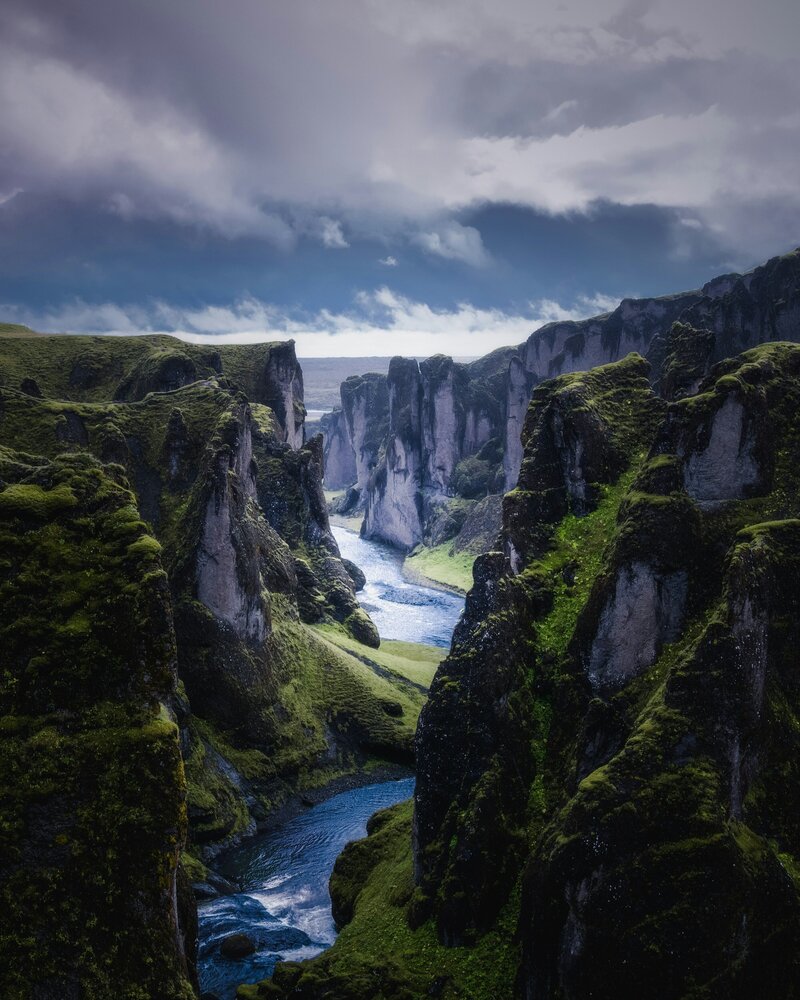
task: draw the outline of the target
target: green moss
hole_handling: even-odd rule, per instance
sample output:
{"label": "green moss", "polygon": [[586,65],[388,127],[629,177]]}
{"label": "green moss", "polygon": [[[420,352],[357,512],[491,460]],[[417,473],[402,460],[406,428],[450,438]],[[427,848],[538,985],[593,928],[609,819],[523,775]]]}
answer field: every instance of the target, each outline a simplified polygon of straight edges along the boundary
{"label": "green moss", "polygon": [[540,649],[549,655],[559,658],[563,656],[576,627],[578,618],[602,565],[604,555],[614,534],[614,530],[621,503],[637,472],[635,466],[621,476],[615,485],[600,487],[600,499],[595,510],[583,518],[569,513],[555,529],[551,549],[544,558],[530,565],[522,576],[523,583],[535,579],[539,586],[546,581],[553,593],[552,611],[536,623],[537,638]]}
{"label": "green moss", "polygon": [[138,542],[148,538],[128,491],[87,455],[75,455],[29,467],[5,453],[0,460],[0,475],[27,480],[7,486],[15,501],[0,507],[0,602],[5,610],[0,626],[0,707],[4,737],[0,754],[0,853],[4,859],[0,927],[0,993],[14,999],[45,993],[99,1000],[112,995],[132,1000],[158,995],[171,1000],[189,1000],[194,994],[176,936],[173,895],[179,855],[186,834],[185,783],[176,726],[164,705],[174,694],[174,644],[165,579],[154,547]]}
{"label": "green moss", "polygon": [[395,640],[382,640],[379,648],[375,649],[358,642],[334,626],[316,626],[314,630],[321,633],[329,641],[361,660],[370,663],[414,684],[427,689],[445,652],[439,647]]}
{"label": "green moss", "polygon": [[0,492],[0,516],[31,516],[44,519],[76,506],[77,501],[71,489],[64,484],[48,491],[35,484],[12,484]]}

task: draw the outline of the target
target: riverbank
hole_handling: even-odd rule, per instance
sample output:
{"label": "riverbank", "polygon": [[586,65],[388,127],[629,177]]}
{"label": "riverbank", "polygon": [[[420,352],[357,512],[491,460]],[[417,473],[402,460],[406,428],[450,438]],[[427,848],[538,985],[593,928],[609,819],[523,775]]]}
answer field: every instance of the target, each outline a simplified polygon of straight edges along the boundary
{"label": "riverbank", "polygon": [[[411,584],[443,591],[463,597],[472,586],[472,568],[475,556],[469,552],[455,553],[452,549],[452,541],[433,547],[421,545],[406,556],[398,552],[403,580]],[[360,537],[362,517],[342,515],[331,510],[332,503],[342,495],[342,491],[325,491],[329,509],[329,519],[331,526],[343,529]]]}
{"label": "riverbank", "polygon": [[435,547],[419,546],[404,559],[403,566],[403,576],[408,581],[420,585],[440,588],[464,596],[472,586],[472,567],[476,556],[469,553],[453,553],[450,541]]}
{"label": "riverbank", "polygon": [[[330,690],[333,676],[347,677],[376,700],[384,729],[405,734],[410,759],[391,760],[393,743],[386,741],[374,747],[375,757],[319,760],[281,804],[258,825],[258,832],[216,856],[212,866],[223,894],[201,902],[201,987],[224,1000],[234,997],[236,983],[267,979],[277,960],[310,958],[331,945],[336,937],[326,885],[335,860],[347,841],[364,837],[367,819],[373,812],[409,796],[413,788],[413,732],[437,667],[447,654],[453,629],[463,609],[463,598],[441,586],[413,583],[403,578],[403,556],[391,548],[364,540],[352,529],[336,525],[334,533],[344,557],[352,560],[365,574],[366,584],[357,596],[362,607],[372,616],[382,640],[378,650],[363,644],[335,625],[303,626],[310,640],[326,649],[333,672],[317,680],[325,686],[334,726],[339,698],[353,698],[355,687]],[[233,961],[220,951],[224,938],[244,932],[257,947],[253,954]],[[296,692],[299,698],[315,694],[309,690]],[[371,732],[383,731],[373,718]]]}
{"label": "riverbank", "polygon": [[324,490],[324,494],[327,505],[330,525],[340,527],[359,535],[363,519],[360,514],[351,516],[339,514],[332,509],[334,502],[343,496],[345,491],[341,490],[337,491]]}

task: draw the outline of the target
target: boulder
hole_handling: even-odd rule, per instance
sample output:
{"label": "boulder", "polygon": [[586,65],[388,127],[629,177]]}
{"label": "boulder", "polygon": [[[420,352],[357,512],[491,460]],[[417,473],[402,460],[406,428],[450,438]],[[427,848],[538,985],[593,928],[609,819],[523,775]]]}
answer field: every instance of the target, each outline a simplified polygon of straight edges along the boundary
{"label": "boulder", "polygon": [[223,957],[229,959],[236,960],[247,957],[255,952],[256,948],[255,944],[250,937],[243,933],[235,933],[224,938],[220,944],[220,952]]}

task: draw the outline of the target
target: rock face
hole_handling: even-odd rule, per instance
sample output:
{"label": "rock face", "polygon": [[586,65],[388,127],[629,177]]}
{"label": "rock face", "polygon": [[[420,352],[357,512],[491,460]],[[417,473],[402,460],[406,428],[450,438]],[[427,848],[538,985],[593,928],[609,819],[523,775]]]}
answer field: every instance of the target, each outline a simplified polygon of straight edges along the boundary
{"label": "rock face", "polygon": [[543,744],[546,725],[545,699],[532,684],[527,663],[533,622],[553,607],[554,594],[545,577],[526,568],[547,551],[554,524],[596,506],[602,484],[615,482],[624,468],[626,450],[639,444],[661,410],[647,383],[648,365],[640,358],[539,386],[534,394],[524,434],[526,450],[518,489],[504,499],[503,550],[480,557],[474,567],[475,586],[468,596],[465,614],[456,630],[450,655],[438,670],[417,734],[418,768],[414,830],[417,878],[424,892],[439,892],[439,932],[446,943],[456,944],[491,926],[518,869],[524,842],[524,818],[531,787],[537,775],[537,753],[528,748]]}
{"label": "rock face", "polygon": [[[248,833],[323,768],[326,776],[353,775],[374,759],[412,762],[414,724],[423,696],[420,690],[347,655],[309,624],[328,625],[367,645],[378,646],[378,632],[355,598],[353,577],[342,562],[330,529],[322,484],[322,443],[319,437],[301,445],[265,403],[252,403],[234,386],[271,370],[261,354],[235,358],[224,376],[203,378],[177,389],[149,392],[136,403],[107,399],[81,403],[34,398],[15,388],[0,390],[0,451],[24,441],[25,460],[7,459],[0,486],[9,508],[25,497],[45,525],[40,569],[22,575],[17,557],[3,556],[0,575],[12,571],[29,589],[2,621],[32,644],[15,669],[24,680],[46,646],[46,627],[23,609],[53,603],[54,647],[40,666],[76,700],[96,671],[108,686],[83,723],[78,708],[65,700],[66,719],[51,717],[61,703],[42,686],[42,735],[35,726],[14,750],[7,775],[42,768],[52,746],[66,748],[64,783],[73,797],[60,802],[67,839],[51,848],[60,856],[72,850],[74,807],[84,823],[91,820],[90,796],[97,794],[113,811],[107,818],[98,805],[95,839],[75,840],[83,866],[102,858],[98,893],[139,875],[154,880],[145,893],[130,892],[136,934],[143,919],[153,928],[130,953],[164,978],[147,995],[184,996],[170,979],[162,919],[147,893],[171,891],[173,938],[191,954],[191,893],[173,871],[185,840],[191,867]],[[116,490],[124,499],[101,524],[119,551],[109,563],[119,576],[106,583],[91,570],[106,541],[80,502],[73,535],[84,537],[86,569],[71,557],[51,523],[73,507],[73,496],[54,472],[71,462],[105,499]],[[33,844],[61,832],[55,819],[20,800],[20,832],[8,841],[14,853],[12,889],[30,904],[30,921],[53,919],[68,903],[37,915],[37,901],[21,887]],[[78,365],[73,338],[41,338],[34,374],[49,388],[57,368],[68,373]],[[94,896],[72,886],[68,926],[93,918]],[[101,736],[87,736],[85,756],[70,756],[72,744],[58,734],[97,727]],[[121,678],[127,670],[141,688],[142,722]],[[107,701],[109,720],[131,760],[117,766],[112,734],[105,734]],[[105,624],[106,602],[120,617],[103,625],[103,648],[93,643],[95,612]],[[121,979],[85,995],[129,995]],[[164,821],[172,863],[153,846]],[[133,753],[140,728],[143,752],[152,734],[157,758]],[[141,594],[163,601],[164,629]],[[114,930],[126,928],[123,902],[113,912]],[[289,386],[294,356],[290,346],[282,348]],[[84,995],[57,985],[41,996]],[[127,796],[118,810],[106,778]],[[152,802],[152,785],[163,778],[162,801]],[[93,749],[104,754],[111,770],[101,773]],[[81,880],[93,885],[90,869],[76,868]],[[169,669],[145,646],[151,640]],[[8,674],[8,697],[20,685]],[[49,796],[44,776],[35,793]],[[121,339],[119,351],[141,351]],[[135,854],[139,846],[148,850],[146,863]],[[302,417],[302,401],[294,400],[294,414]],[[84,591],[97,578],[96,596]]]}
{"label": "rock face", "polygon": [[[516,485],[523,456],[521,436],[533,387],[544,379],[616,361],[635,350],[651,361],[651,381],[664,398],[675,399],[694,394],[713,363],[770,340],[800,339],[800,250],[770,261],[748,274],[720,276],[698,290],[665,297],[623,300],[613,312],[586,320],[550,323],[536,331],[520,347],[504,349],[465,366],[437,355],[415,368],[413,360],[394,359],[388,378],[388,397],[365,395],[361,380],[383,376],[355,377],[342,385],[342,409],[325,424],[326,478],[331,489],[357,485],[344,504],[350,512],[366,508],[364,534],[406,549],[428,539],[440,505],[450,497],[475,497],[511,490]],[[345,404],[345,387],[351,382],[360,389],[358,419],[351,419],[352,404]],[[363,446],[364,427],[373,432],[367,448]],[[478,483],[476,493],[464,492],[465,485]],[[362,451],[364,457],[354,474],[353,465]]]}
{"label": "rock face", "polygon": [[[419,364],[411,359],[393,358],[388,375],[388,433],[382,447],[379,460],[366,485],[366,505],[363,532],[366,537],[380,539],[407,551],[427,537],[434,514],[454,491],[454,481],[463,471],[461,463],[481,453],[500,432],[503,422],[503,411],[498,399],[498,387],[507,352],[498,352],[471,365],[461,365],[440,354]],[[499,459],[495,458],[489,466],[489,473],[494,472]],[[484,495],[490,487],[488,477],[481,487]]]}
{"label": "rock face", "polygon": [[366,500],[366,489],[371,475],[378,463],[379,455],[388,427],[389,413],[389,394],[386,375],[369,373],[361,376],[351,376],[340,385],[341,408],[328,416],[323,432],[325,439],[324,465],[326,486],[332,490],[354,486],[356,493],[351,499],[349,509],[362,509]]}
{"label": "rock face", "polygon": [[6,997],[153,996],[184,1000],[194,997],[193,901],[187,897],[178,862],[186,837],[185,781],[172,705],[176,699],[176,649],[168,581],[161,564],[160,547],[142,522],[119,468],[102,466],[86,454],[35,461],[0,448],[0,511],[3,674],[0,697],[4,737],[0,766],[3,824],[0,870],[2,961],[0,965],[0,992]]}
{"label": "rock face", "polygon": [[800,346],[766,345],[715,366],[694,394],[665,406],[648,387],[647,365],[636,358],[537,386],[527,419],[519,487],[504,498],[502,550],[481,557],[450,655],[440,668],[418,729],[414,837],[417,894],[409,913],[415,923],[432,917],[445,944],[470,942],[491,928],[519,886],[520,994],[534,1000],[643,996],[655,989],[668,1000],[703,995],[784,997],[796,992],[800,930],[797,809],[800,804],[800,700],[794,651],[798,640],[800,397]]}
{"label": "rock face", "polygon": [[[236,436],[230,444],[220,449],[213,464],[210,494],[203,514],[200,543],[197,554],[197,597],[218,618],[228,623],[239,638],[257,644],[265,640],[268,624],[268,612],[262,594],[261,580],[251,577],[258,562],[247,557],[254,547],[253,539],[243,540],[233,528],[238,519],[247,526],[248,503],[255,507],[255,474],[252,450],[252,433],[248,420],[240,418],[230,424]],[[237,520],[235,511],[237,507],[241,513]],[[249,521],[256,521],[251,510]]]}
{"label": "rock face", "polygon": [[507,490],[514,486],[521,456],[516,443],[527,405],[524,384],[568,372],[584,370],[617,360],[633,350],[645,355],[653,366],[651,378],[668,399],[693,392],[712,364],[768,341],[800,339],[800,249],[741,275],[732,274],[713,279],[697,291],[651,299],[625,300],[611,313],[581,321],[551,323],[534,332],[520,349],[520,362],[511,362],[508,391],[505,477]]}
{"label": "rock face", "polygon": [[326,487],[331,490],[345,489],[356,482],[357,474],[354,449],[350,437],[344,412],[340,409],[336,409],[331,412],[323,415],[319,423],[320,430],[324,438],[324,463],[325,473],[324,478]]}

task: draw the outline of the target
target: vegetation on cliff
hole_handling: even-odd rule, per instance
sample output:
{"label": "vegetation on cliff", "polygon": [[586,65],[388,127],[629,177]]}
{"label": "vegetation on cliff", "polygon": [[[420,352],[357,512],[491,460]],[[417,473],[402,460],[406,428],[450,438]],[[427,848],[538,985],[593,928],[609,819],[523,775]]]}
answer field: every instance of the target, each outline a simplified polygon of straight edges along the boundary
{"label": "vegetation on cliff", "polygon": [[[403,832],[389,849],[378,831],[343,854],[331,887],[348,927],[332,949],[307,967],[282,969],[262,995],[324,996],[331,988],[353,997],[498,996],[494,973],[529,999],[644,996],[655,987],[664,998],[712,996],[785,998],[796,995],[800,908],[797,768],[800,708],[795,667],[798,617],[800,428],[800,347],[771,343],[717,365],[692,394],[666,406],[649,388],[646,363],[633,357],[585,374],[563,376],[536,388],[527,419],[519,487],[505,498],[501,549],[476,560],[475,582],[450,655],[438,670],[417,736],[418,779],[413,824],[413,879]],[[429,978],[422,941],[430,943],[442,979]],[[467,980],[472,955],[483,955],[483,982]],[[497,932],[520,953],[498,950]],[[382,919],[374,949],[368,940]]]}
{"label": "vegetation on cliff", "polygon": [[0,700],[3,752],[0,756],[1,842],[0,992],[8,998],[83,996],[89,998],[191,998],[194,956],[193,905],[177,866],[186,835],[186,788],[174,713],[176,653],[168,587],[157,542],[146,529],[120,471],[104,467],[87,455],[35,459],[3,449],[0,455],[0,643],[3,649]]}
{"label": "vegetation on cliff", "polygon": [[192,996],[193,900],[177,860],[198,880],[218,847],[250,832],[292,796],[347,775],[370,774],[379,761],[412,763],[414,729],[433,665],[404,649],[379,651],[377,631],[356,602],[353,581],[330,532],[322,488],[320,440],[302,446],[302,381],[291,344],[216,351],[187,347],[167,338],[31,337],[0,349],[0,514],[7,536],[0,568],[8,579],[3,596],[5,721],[4,820],[8,820],[4,871],[7,996],[28,996],[27,986],[41,980],[42,996]]}

